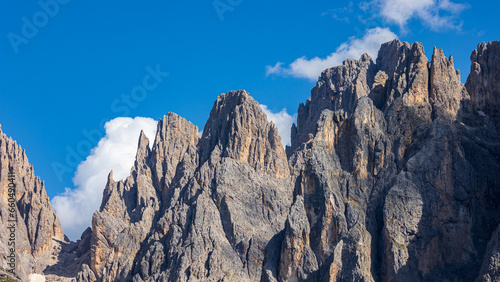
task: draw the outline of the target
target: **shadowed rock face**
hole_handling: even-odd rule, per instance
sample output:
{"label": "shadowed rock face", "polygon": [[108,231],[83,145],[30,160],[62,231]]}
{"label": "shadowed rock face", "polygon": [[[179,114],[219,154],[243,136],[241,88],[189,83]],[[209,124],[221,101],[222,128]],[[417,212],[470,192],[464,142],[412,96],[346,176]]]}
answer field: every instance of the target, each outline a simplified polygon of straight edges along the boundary
{"label": "shadowed rock face", "polygon": [[158,132],[151,151],[146,137],[141,134],[136,163],[126,181],[114,182],[111,173],[105,190],[100,211],[94,214],[90,270],[104,281],[131,279],[136,281],[151,280],[206,280],[236,279],[251,281],[260,280],[267,245],[274,235],[283,230],[287,212],[293,200],[287,160],[276,127],[270,123],[256,101],[244,90],[220,95],[215,103],[201,139],[198,138],[198,128],[179,116],[169,113],[158,124]]}
{"label": "shadowed rock face", "polygon": [[[201,137],[195,125],[171,112],[159,121],[157,134],[150,150],[148,138],[141,132],[135,163],[128,178],[117,183],[110,172],[100,210],[93,215],[92,229],[85,231],[80,242],[70,243],[59,252],[59,257],[76,262],[54,264],[51,274],[55,276],[65,268],[78,269],[77,281],[472,281],[495,281],[500,279],[500,142],[499,43],[480,44],[471,57],[471,73],[465,85],[460,82],[460,72],[454,68],[452,57],[445,57],[442,50],[434,48],[430,62],[421,43],[411,44],[394,40],[381,46],[376,63],[367,55],[324,71],[305,104],[299,105],[297,123],[292,128],[292,140],[286,154],[275,126],[270,122],[255,100],[246,91],[233,91],[220,95],[215,102]],[[21,154],[0,140],[2,177],[4,168]],[[26,243],[31,252],[44,252],[48,248],[45,237],[29,237],[32,231],[26,231]],[[53,236],[63,235],[54,216],[40,226],[52,226]],[[29,214],[29,210],[20,205],[21,214]],[[43,190],[30,186],[35,193]],[[66,271],[65,278],[73,277]]]}
{"label": "shadowed rock face", "polygon": [[306,103],[299,106],[297,124],[292,127],[292,144],[286,157],[275,127],[269,122],[256,102],[244,91],[232,91],[218,97],[200,139],[194,125],[171,113],[160,122],[153,150],[149,151],[145,137],[141,136],[136,164],[128,180],[116,183],[111,178],[105,191],[102,208],[94,216],[90,272],[104,280],[129,279],[136,281],[409,281],[493,281],[498,278],[498,228],[500,221],[500,183],[499,168],[500,146],[496,105],[498,92],[492,79],[497,76],[494,61],[497,43],[479,46],[473,54],[472,70],[476,70],[464,86],[450,56],[445,58],[443,51],[435,48],[429,62],[421,43],[408,44],[396,40],[382,45],[376,64],[365,54],[358,60],[345,60],[344,65],[324,70]]}
{"label": "shadowed rock face", "polygon": [[487,44],[484,42],[478,45],[477,49],[472,52],[471,59],[471,70],[466,85],[468,91],[471,97],[471,103],[475,110],[480,110],[492,117],[499,118],[500,114],[500,42],[494,41]]}
{"label": "shadowed rock face", "polygon": [[[499,175],[500,139],[498,134],[497,101],[499,95],[494,82],[487,81],[496,76],[494,62],[498,43],[480,45],[473,53],[472,71],[481,69],[470,76],[465,87],[460,81],[460,73],[453,68],[453,57],[446,58],[441,50],[435,48],[430,63],[420,43],[408,44],[396,40],[382,45],[375,66],[366,55],[357,61],[347,60],[344,65],[324,71],[306,104],[300,106],[289,159],[292,180],[295,184],[295,200],[285,228],[280,263],[280,272],[276,279],[286,281],[295,277],[299,280],[342,281],[468,281],[477,280],[494,281],[499,275],[497,227],[499,223],[500,179]],[[342,74],[346,72],[359,74],[345,88]],[[294,242],[297,252],[291,255],[288,250],[290,241]],[[297,233],[297,225],[302,226],[303,234]],[[469,92],[479,88],[484,94]],[[352,101],[340,106],[336,101]]]}
{"label": "shadowed rock face", "polygon": [[[9,210],[9,198],[13,198],[15,219],[17,217],[15,236],[16,249],[17,273],[23,280],[38,267],[37,260],[39,256],[52,250],[53,238],[64,241],[64,235],[59,220],[53,210],[45,190],[44,183],[34,173],[33,167],[29,162],[24,150],[14,141],[3,133],[0,126],[0,248],[0,267],[6,270],[12,268],[7,265],[7,257],[10,253],[9,249],[13,247],[9,243],[10,233],[7,228],[9,224],[8,220],[13,219]],[[15,195],[9,195],[9,183],[15,184]],[[13,173],[13,181],[9,180],[9,173]]]}

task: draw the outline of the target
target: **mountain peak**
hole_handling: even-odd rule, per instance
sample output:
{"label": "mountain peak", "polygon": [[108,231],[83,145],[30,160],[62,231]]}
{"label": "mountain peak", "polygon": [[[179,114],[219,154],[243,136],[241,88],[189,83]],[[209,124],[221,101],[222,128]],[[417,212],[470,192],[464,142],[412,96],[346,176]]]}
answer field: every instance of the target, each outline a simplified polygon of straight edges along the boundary
{"label": "mountain peak", "polygon": [[[29,162],[24,149],[0,130],[0,215],[3,238],[8,238],[7,228],[8,220],[16,219],[15,240],[16,244],[17,274],[21,277],[25,277],[33,271],[33,261],[50,251],[55,245],[54,239],[64,241],[65,239],[59,220],[51,205],[45,189],[45,184],[35,175],[33,167]],[[0,246],[5,246],[0,252],[0,266],[4,269],[10,269],[7,264],[8,247],[7,241],[0,239]],[[10,212],[10,203],[14,204],[14,211]]]}
{"label": "mountain peak", "polygon": [[200,146],[202,163],[210,159],[215,159],[227,157],[247,163],[256,170],[263,171],[283,177],[288,176],[288,167],[285,154],[278,131],[274,124],[268,121],[264,112],[256,101],[244,90],[230,91],[219,96],[215,102],[211,111],[210,116],[205,126]]}
{"label": "mountain peak", "polygon": [[497,41],[487,43],[483,42],[471,53],[471,65],[470,74],[467,80],[466,85],[474,110],[483,112],[488,115],[498,118],[500,117],[500,42]]}

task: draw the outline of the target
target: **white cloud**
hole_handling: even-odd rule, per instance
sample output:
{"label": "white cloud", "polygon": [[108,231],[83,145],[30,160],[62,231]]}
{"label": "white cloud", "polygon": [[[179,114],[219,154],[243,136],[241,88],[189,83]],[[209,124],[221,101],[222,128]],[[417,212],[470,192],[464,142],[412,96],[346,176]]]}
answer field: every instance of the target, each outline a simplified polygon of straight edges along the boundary
{"label": "white cloud", "polygon": [[107,175],[113,169],[114,180],[124,179],[130,174],[130,170],[134,163],[140,132],[142,129],[150,140],[150,146],[153,144],[156,133],[156,121],[150,118],[137,117],[133,119],[120,117],[110,121],[105,124],[106,135],[100,140],[97,146],[93,148],[89,156],[78,167],[74,177],[73,182],[76,188],[72,189],[66,188],[65,192],[53,198],[52,205],[56,211],[66,235],[72,240],[79,239],[80,235],[87,227],[91,226],[91,219],[94,212],[99,209],[102,199],[102,194],[107,181]]}
{"label": "white cloud", "polygon": [[331,15],[332,18],[339,21],[349,23],[350,21],[350,17],[349,17],[353,12],[353,5],[354,7],[353,1],[349,1],[348,5],[344,7],[331,9],[327,12],[323,12],[322,15],[323,16]]}
{"label": "white cloud", "polygon": [[277,62],[274,66],[269,66],[271,65],[266,66],[266,77],[272,74],[281,75],[282,75],[284,70],[283,71],[282,65],[285,63],[281,62]]}
{"label": "white cloud", "polygon": [[421,20],[423,24],[436,31],[447,29],[455,29],[460,30],[461,26],[461,21],[458,20],[458,15],[469,6],[464,4],[454,3],[447,0],[421,0],[417,1],[413,0],[375,0],[370,3],[375,5],[383,18],[388,22],[398,24],[403,31],[405,32],[408,21],[413,18],[417,18]]}
{"label": "white cloud", "polygon": [[279,113],[274,113],[265,105],[260,105],[262,109],[265,113],[267,115],[267,119],[275,124],[278,129],[278,132],[281,138],[283,146],[290,145],[291,135],[291,129],[292,125],[296,120],[296,113],[292,116],[287,113],[286,109],[282,109]]}
{"label": "white cloud", "polygon": [[464,10],[468,8],[469,6],[465,4],[457,3],[450,2],[449,0],[441,0],[443,1],[439,1],[439,8],[450,12],[453,13],[460,13]]}
{"label": "white cloud", "polygon": [[372,29],[367,30],[362,38],[351,37],[348,41],[340,45],[336,50],[336,51],[325,58],[319,58],[317,57],[310,59],[303,57],[297,59],[287,67],[282,67],[283,63],[279,62],[274,66],[266,66],[266,76],[273,75],[280,75],[285,76],[289,75],[300,78],[306,78],[312,80],[316,80],[323,70],[333,66],[341,65],[344,60],[348,58],[359,59],[365,52],[375,59],[382,43],[398,38],[398,36],[387,28],[376,27]]}

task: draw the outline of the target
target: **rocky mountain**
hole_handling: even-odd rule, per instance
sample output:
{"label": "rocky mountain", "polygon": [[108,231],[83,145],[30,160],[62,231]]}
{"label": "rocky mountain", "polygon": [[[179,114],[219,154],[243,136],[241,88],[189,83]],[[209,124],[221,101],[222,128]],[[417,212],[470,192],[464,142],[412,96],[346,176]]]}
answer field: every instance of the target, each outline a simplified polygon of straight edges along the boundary
{"label": "rocky mountain", "polygon": [[[159,120],[157,133],[150,149],[148,138],[141,132],[135,163],[125,180],[115,182],[110,172],[100,208],[93,216],[92,227],[84,232],[79,242],[60,242],[52,251],[58,259],[42,269],[49,279],[88,281],[499,281],[500,275],[500,42],[482,43],[471,55],[471,72],[465,85],[461,83],[460,72],[454,68],[453,59],[435,47],[429,61],[420,42],[411,44],[395,40],[382,45],[375,61],[367,55],[323,71],[305,104],[299,105],[297,123],[292,128],[291,147],[283,148],[276,126],[269,121],[257,102],[246,91],[231,91],[217,97],[201,137],[195,125],[171,112]],[[49,240],[35,236],[30,251],[31,258],[50,249]],[[52,236],[62,236],[58,222],[46,199],[52,220],[38,225],[53,230]],[[2,182],[5,164],[19,155],[2,148]]]}
{"label": "rocky mountain", "polygon": [[[487,97],[498,97],[498,90],[494,90],[498,80],[491,79],[499,63],[498,42],[481,46],[473,53],[471,75],[466,85],[461,84],[459,72],[454,69],[452,57],[445,57],[442,50],[434,49],[431,61],[428,60],[420,43],[409,44],[396,41],[384,44],[380,49],[376,64],[366,55],[359,60],[348,60],[341,66],[324,71],[306,104],[299,107],[297,125],[293,134],[289,161],[295,186],[296,212],[289,215],[290,227],[285,228],[286,239],[295,241],[295,246],[300,246],[300,255],[284,257],[288,247],[285,243],[281,251],[279,279],[334,281],[453,281],[494,280],[498,278],[498,235],[500,192],[499,164],[500,140],[498,133],[498,111],[495,105],[482,102]],[[467,90],[475,87],[484,92],[480,95],[472,94]]]}
{"label": "rocky mountain", "polygon": [[[44,182],[35,176],[33,167],[28,161],[25,151],[14,141],[3,133],[0,126],[0,228],[0,267],[5,271],[12,270],[21,278],[26,279],[29,274],[36,272],[42,272],[44,263],[41,259],[44,255],[50,255],[58,240],[64,242],[64,235],[58,218],[52,208],[45,190]],[[12,253],[15,258],[10,257]]]}
{"label": "rocky mountain", "polygon": [[114,182],[111,173],[104,194],[100,211],[94,214],[92,223],[91,260],[90,268],[96,277],[101,277],[103,281],[130,280],[138,281],[179,280],[227,280],[252,281],[260,279],[266,247],[271,239],[283,229],[288,210],[292,203],[292,187],[287,160],[276,127],[268,121],[257,102],[244,91],[237,91],[218,96],[200,140],[198,136],[198,128],[172,112],[159,121],[156,139],[150,151],[146,135],[141,134],[136,160],[130,176],[124,181]]}

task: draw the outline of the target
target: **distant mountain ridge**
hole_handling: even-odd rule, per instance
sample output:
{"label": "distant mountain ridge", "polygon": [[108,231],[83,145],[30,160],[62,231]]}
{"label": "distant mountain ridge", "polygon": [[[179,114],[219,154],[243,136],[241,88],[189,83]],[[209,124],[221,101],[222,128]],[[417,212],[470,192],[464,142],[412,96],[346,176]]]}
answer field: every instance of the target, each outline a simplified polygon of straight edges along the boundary
{"label": "distant mountain ridge", "polygon": [[[5,181],[8,171],[15,171],[26,187],[19,189],[17,207],[26,227],[23,261],[19,274],[24,279],[31,273],[43,273],[50,279],[87,281],[500,281],[500,93],[500,42],[481,43],[471,56],[471,72],[465,85],[460,82],[460,72],[455,70],[452,57],[435,48],[429,61],[420,42],[411,44],[394,40],[381,46],[376,62],[367,55],[323,71],[305,104],[299,105],[297,123],[292,128],[291,147],[283,148],[277,129],[267,118],[257,102],[245,91],[231,91],[217,97],[201,137],[196,126],[174,113],[167,114],[158,123],[157,133],[150,150],[148,138],[141,132],[135,163],[126,180],[114,181],[110,172],[100,208],[93,216],[91,229],[87,229],[77,243],[65,241],[58,221],[43,188],[20,148],[0,132],[1,218],[5,222]],[[49,252],[53,258],[50,262],[39,263]],[[0,258],[9,253],[0,247]],[[0,245],[6,242],[2,235]]]}

